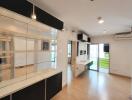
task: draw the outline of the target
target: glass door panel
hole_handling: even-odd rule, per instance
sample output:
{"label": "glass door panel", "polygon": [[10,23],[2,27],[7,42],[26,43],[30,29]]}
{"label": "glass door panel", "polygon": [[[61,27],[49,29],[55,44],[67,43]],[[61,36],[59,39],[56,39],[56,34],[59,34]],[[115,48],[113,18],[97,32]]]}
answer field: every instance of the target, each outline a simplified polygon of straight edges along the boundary
{"label": "glass door panel", "polygon": [[91,70],[96,70],[97,72],[98,68],[98,57],[99,53],[98,55],[99,48],[98,44],[91,44],[90,47],[90,60],[94,62],[93,63],[90,67]]}
{"label": "glass door panel", "polygon": [[99,70],[100,72],[104,72],[108,73],[109,71],[109,44],[99,44]]}

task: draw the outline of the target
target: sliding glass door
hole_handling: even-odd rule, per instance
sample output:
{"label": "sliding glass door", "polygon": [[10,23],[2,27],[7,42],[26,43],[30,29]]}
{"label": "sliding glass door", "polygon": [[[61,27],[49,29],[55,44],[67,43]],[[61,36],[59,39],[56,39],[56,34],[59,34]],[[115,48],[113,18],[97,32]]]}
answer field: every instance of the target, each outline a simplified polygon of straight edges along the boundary
{"label": "sliding glass door", "polygon": [[98,65],[99,51],[99,45],[97,44],[91,44],[90,47],[90,60],[94,62],[93,63],[90,67],[89,69],[98,71]]}
{"label": "sliding glass door", "polygon": [[102,72],[104,72],[108,73],[109,71],[110,60],[109,59],[110,54],[109,51],[109,44],[91,44],[90,47],[90,59],[93,63],[89,68],[90,70],[94,70]]}
{"label": "sliding glass door", "polygon": [[110,60],[109,59],[110,54],[109,53],[109,44],[99,44],[99,71],[102,72],[108,73],[109,71]]}

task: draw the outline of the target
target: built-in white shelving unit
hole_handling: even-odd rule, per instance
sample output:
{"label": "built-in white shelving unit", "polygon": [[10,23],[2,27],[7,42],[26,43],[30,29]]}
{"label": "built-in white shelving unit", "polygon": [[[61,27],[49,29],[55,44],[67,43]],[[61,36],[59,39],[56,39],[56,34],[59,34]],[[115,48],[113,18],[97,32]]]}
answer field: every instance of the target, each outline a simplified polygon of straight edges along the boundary
{"label": "built-in white shelving unit", "polygon": [[12,43],[12,37],[10,36],[4,35],[0,35],[0,81],[7,80],[8,80],[13,77],[13,74],[11,74],[13,71],[13,66],[12,68],[13,63],[12,62],[13,58],[12,45],[11,47]]}

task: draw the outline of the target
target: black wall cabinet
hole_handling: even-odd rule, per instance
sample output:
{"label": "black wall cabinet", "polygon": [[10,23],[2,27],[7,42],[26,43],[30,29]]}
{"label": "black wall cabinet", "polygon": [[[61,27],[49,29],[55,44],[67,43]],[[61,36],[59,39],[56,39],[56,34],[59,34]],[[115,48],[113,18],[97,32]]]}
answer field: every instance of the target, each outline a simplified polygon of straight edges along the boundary
{"label": "black wall cabinet", "polygon": [[45,80],[42,81],[37,83],[24,89],[17,92],[12,95],[12,100],[45,100]]}
{"label": "black wall cabinet", "polygon": [[[9,10],[13,11],[17,13],[25,16],[29,18],[31,18],[33,8],[33,4],[32,4],[26,0],[0,0],[0,6]],[[35,6],[35,12],[37,17],[37,21],[38,21],[45,24],[55,28],[61,30],[63,29],[63,25],[64,23],[60,20],[50,14],[43,10],[38,7]]]}
{"label": "black wall cabinet", "polygon": [[47,79],[46,84],[46,100],[49,100],[54,96],[61,90],[62,90],[62,72],[60,73],[55,75]]}
{"label": "black wall cabinet", "polygon": [[1,99],[0,100],[10,100],[10,96],[6,96],[8,97],[5,97]]}

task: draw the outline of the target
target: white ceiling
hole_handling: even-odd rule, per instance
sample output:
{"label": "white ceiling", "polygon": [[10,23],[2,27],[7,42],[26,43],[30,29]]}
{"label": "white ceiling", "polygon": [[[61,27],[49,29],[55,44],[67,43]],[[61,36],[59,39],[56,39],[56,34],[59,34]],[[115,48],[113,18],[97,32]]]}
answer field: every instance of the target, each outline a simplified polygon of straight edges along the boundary
{"label": "white ceiling", "polygon": [[[83,30],[87,32],[88,34],[93,35],[112,34],[120,32],[129,31],[130,31],[130,27],[132,24],[132,0],[95,0],[92,2],[89,0],[36,0],[36,1],[34,0],[37,5],[38,6],[44,10],[55,16],[60,19],[66,23],[66,26],[75,27]],[[104,24],[101,24],[101,25],[97,23],[97,18],[101,16],[104,20]],[[104,33],[104,31],[105,30],[108,32]],[[30,1],[32,0],[28,0]]]}

